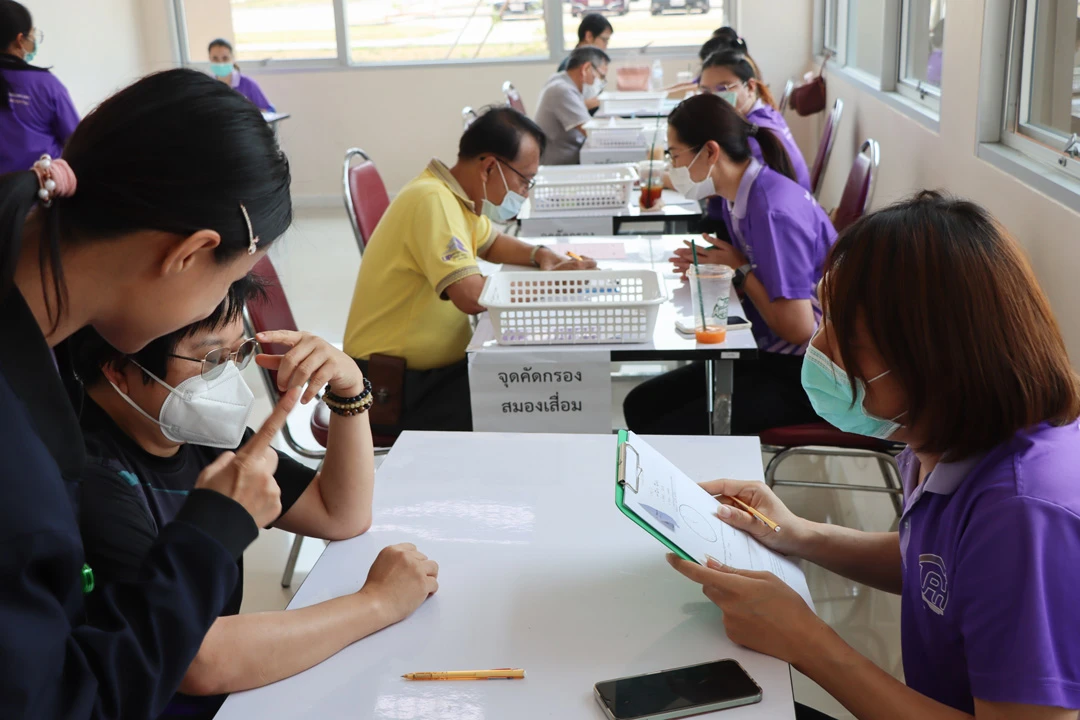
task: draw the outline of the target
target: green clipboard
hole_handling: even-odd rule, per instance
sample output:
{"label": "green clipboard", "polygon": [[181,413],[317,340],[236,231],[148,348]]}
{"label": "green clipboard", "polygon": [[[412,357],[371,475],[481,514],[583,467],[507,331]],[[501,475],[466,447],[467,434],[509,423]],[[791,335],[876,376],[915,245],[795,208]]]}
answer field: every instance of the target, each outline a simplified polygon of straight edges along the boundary
{"label": "green clipboard", "polygon": [[645,521],[633,510],[625,505],[625,495],[627,491],[637,493],[641,479],[641,468],[635,464],[628,481],[628,455],[638,456],[637,452],[629,442],[628,431],[619,429],[618,433],[617,452],[616,500],[616,506],[622,513],[682,559],[697,563],[695,559],[686,553],[668,538]]}

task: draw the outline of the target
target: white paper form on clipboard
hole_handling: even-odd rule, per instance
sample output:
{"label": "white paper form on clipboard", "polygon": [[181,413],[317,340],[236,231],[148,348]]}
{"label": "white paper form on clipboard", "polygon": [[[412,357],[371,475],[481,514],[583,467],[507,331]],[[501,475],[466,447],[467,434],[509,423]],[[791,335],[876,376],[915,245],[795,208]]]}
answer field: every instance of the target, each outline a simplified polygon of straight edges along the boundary
{"label": "white paper form on clipboard", "polygon": [[620,432],[620,441],[617,503],[624,514],[655,535],[661,535],[685,554],[704,566],[709,556],[732,568],[772,572],[801,595],[810,607],[814,607],[803,571],[790,559],[766,547],[748,534],[725,524],[715,515],[720,503],[666,458],[633,432]]}

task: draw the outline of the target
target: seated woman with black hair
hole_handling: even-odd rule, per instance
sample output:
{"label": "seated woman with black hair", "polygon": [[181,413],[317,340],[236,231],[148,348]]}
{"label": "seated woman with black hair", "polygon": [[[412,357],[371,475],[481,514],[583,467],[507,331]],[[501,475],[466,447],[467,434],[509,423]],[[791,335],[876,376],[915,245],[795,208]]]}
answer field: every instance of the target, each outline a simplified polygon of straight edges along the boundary
{"label": "seated woman with black hair", "polygon": [[275,112],[275,107],[268,99],[256,81],[250,77],[241,74],[239,66],[235,63],[232,46],[227,40],[219,38],[212,41],[208,47],[211,72],[220,81],[225,83],[247,98],[263,112]]}
{"label": "seated woman with black hair", "polygon": [[[729,102],[751,123],[776,135],[782,142],[794,169],[796,181],[807,190],[811,190],[809,168],[782,114],[777,110],[775,101],[769,89],[759,78],[755,67],[745,53],[733,50],[721,50],[709,55],[704,62],[699,86],[703,91],[720,95]],[[762,155],[757,139],[752,138],[751,147],[755,158],[761,161]],[[718,208],[714,216],[719,217],[719,200],[710,201],[710,208],[714,205]]]}
{"label": "seated woman with black hair", "polygon": [[[1022,249],[987,212],[973,203],[926,193],[865,217],[845,230],[828,256],[820,292],[826,318],[806,355],[801,381],[821,415],[843,431],[907,444],[898,458],[906,506],[896,531],[867,532],[798,517],[761,481],[716,480],[703,486],[724,501],[717,516],[774,550],[899,597],[904,680],[898,680],[846,643],[791,589],[771,573],[735,570],[711,561],[705,567],[669,557],[669,561],[723,610],[723,627],[733,642],[792,664],[862,720],[1077,720],[1080,703],[1080,613],[1077,608],[1080,541],[1080,383],[1049,303]],[[734,497],[781,524],[783,532],[772,531],[728,500]]]}
{"label": "seated woman with black hair", "polygon": [[[676,190],[695,200],[721,199],[721,218],[731,243],[705,235],[713,247],[698,250],[699,263],[725,265],[735,269],[734,285],[740,293],[760,351],[757,359],[735,363],[732,426],[733,434],[755,434],[772,427],[810,422],[818,419],[800,383],[802,356],[822,317],[815,293],[826,255],[836,236],[831,221],[810,194],[795,182],[791,163],[779,138],[748,123],[729,102],[716,95],[704,94],[683,101],[668,119],[668,152],[671,164],[670,176]],[[634,432],[658,434],[706,434],[705,365],[697,362],[643,383],[629,394],[623,406],[627,423]],[[683,248],[673,258],[677,270],[685,273],[692,262],[690,249]],[[765,162],[755,159],[750,143],[756,138]]]}
{"label": "seated woman with black hair", "polygon": [[[275,370],[282,390],[308,384],[302,403],[310,400],[325,384],[332,409],[336,398],[353,398],[365,392],[365,379],[351,358],[319,338],[306,333],[282,331],[261,334],[258,339],[292,347],[284,356],[260,354],[257,339],[246,339],[239,312],[258,287],[249,277],[234,284],[226,301],[209,317],[155,340],[136,353],[125,355],[112,348],[91,327],[79,332],[69,342],[75,370],[83,381],[86,395],[81,420],[89,460],[80,487],[79,523],[87,558],[100,586],[136,580],[162,528],[174,520],[204,469],[220,463],[253,434],[247,425],[254,397],[239,372],[251,360]],[[408,544],[384,548],[358,592],[297,610],[239,615],[244,582],[238,582],[230,600],[210,629],[163,717],[212,718],[228,693],[266,685],[314,666],[353,642],[407,617],[437,589],[437,565]],[[364,533],[371,524],[374,465],[372,439],[367,412],[344,414],[333,412],[325,459],[318,473],[279,452],[274,477],[280,489],[281,513],[273,526],[307,536],[339,541]],[[89,621],[98,619],[97,592],[87,596]]]}

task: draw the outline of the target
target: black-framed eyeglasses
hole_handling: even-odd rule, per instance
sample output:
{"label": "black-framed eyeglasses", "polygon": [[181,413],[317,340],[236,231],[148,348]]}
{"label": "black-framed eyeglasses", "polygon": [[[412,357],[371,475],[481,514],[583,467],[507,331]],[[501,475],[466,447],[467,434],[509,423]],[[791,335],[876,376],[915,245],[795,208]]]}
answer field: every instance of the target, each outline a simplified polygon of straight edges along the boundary
{"label": "black-framed eyeglasses", "polygon": [[496,157],[496,160],[502,165],[509,169],[525,182],[527,190],[531,191],[535,187],[536,183],[535,178],[530,179],[514,167],[508,162]]}
{"label": "black-framed eyeglasses", "polygon": [[596,74],[605,85],[607,81],[606,73],[602,73],[596,65],[591,65],[591,66]]}
{"label": "black-framed eyeglasses", "polygon": [[210,381],[220,376],[224,370],[228,362],[233,361],[239,370],[243,370],[250,362],[259,349],[259,342],[253,338],[248,338],[243,341],[236,351],[232,351],[227,347],[221,347],[211,350],[201,359],[171,353],[169,357],[201,363],[201,375],[204,380]]}

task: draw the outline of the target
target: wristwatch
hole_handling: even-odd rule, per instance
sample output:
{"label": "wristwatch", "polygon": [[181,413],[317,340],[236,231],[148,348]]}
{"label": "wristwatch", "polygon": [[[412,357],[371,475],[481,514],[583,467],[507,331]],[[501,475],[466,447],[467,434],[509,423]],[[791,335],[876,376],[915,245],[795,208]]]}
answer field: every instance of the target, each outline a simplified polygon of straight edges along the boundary
{"label": "wristwatch", "polygon": [[532,250],[530,256],[530,261],[533,266],[537,268],[541,267],[539,263],[536,259],[537,253],[542,249],[549,249],[544,245],[535,245]]}
{"label": "wristwatch", "polygon": [[748,275],[753,270],[753,266],[751,263],[747,263],[736,269],[732,282],[732,283],[736,289],[741,289]]}

